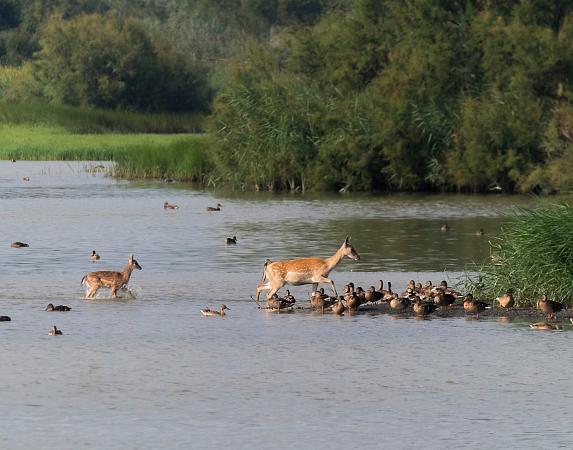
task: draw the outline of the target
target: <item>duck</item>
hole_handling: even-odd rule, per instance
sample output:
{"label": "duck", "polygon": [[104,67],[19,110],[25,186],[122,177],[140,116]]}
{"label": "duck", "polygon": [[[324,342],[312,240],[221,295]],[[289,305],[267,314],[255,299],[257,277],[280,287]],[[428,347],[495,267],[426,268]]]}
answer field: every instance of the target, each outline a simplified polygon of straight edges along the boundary
{"label": "duck", "polygon": [[29,244],[18,241],[11,243],[10,247],[14,248],[18,248],[29,247]]}
{"label": "duck", "polygon": [[237,244],[237,237],[235,236],[231,237],[233,238],[227,237],[226,240],[226,245],[233,245]]}
{"label": "duck", "polygon": [[90,256],[90,260],[95,261],[100,259],[100,255],[94,250],[93,250],[91,255]]}
{"label": "duck", "polygon": [[376,303],[381,300],[384,296],[383,292],[375,290],[374,286],[370,286],[366,291],[364,295],[365,301],[368,302],[372,303]]}
{"label": "duck", "polygon": [[562,327],[558,324],[552,324],[548,322],[544,321],[546,322],[541,322],[533,323],[529,325],[531,329],[538,330],[542,330],[553,331],[562,330]]}
{"label": "duck", "polygon": [[179,209],[179,206],[174,204],[170,204],[170,203],[166,201],[163,206],[164,209]]}
{"label": "duck", "polygon": [[479,318],[479,313],[484,311],[489,305],[484,302],[479,301],[474,299],[473,294],[469,293],[465,297],[463,306],[465,311],[469,313],[474,314]]}
{"label": "duck", "polygon": [[226,306],[227,305],[221,304],[220,309],[219,311],[209,309],[209,308],[202,309],[201,312],[203,316],[216,316],[221,317],[225,316],[225,310],[229,310],[231,309]]}
{"label": "duck", "polygon": [[30,179],[28,176],[24,176],[22,179],[22,180],[27,182],[31,180]]}
{"label": "duck", "polygon": [[0,321],[11,321],[11,318],[8,316],[0,316]]}
{"label": "duck", "polygon": [[267,309],[276,310],[278,310],[285,309],[290,307],[294,304],[289,302],[286,299],[278,297],[279,296],[275,293],[268,299],[266,303]]}
{"label": "duck", "polygon": [[328,295],[324,293],[324,288],[320,288],[320,290],[313,293],[310,299],[312,309],[320,309],[323,313],[325,308],[332,306],[336,301],[336,299],[331,299]]}
{"label": "duck", "polygon": [[72,308],[66,305],[59,305],[55,306],[51,303],[49,303],[46,308],[45,311],[51,312],[56,311],[70,311]]}
{"label": "duck", "polygon": [[444,223],[441,227],[441,231],[444,232],[446,232],[450,230],[450,226],[446,223]]}
{"label": "duck", "polygon": [[293,305],[296,303],[296,299],[295,298],[290,292],[291,291],[287,289],[285,293],[285,296],[283,300],[291,305]]}
{"label": "duck", "polygon": [[57,329],[57,328],[54,324],[53,328],[50,329],[48,335],[52,336],[61,335],[63,334],[61,330]]}
{"label": "duck", "polygon": [[389,302],[390,301],[394,298],[391,286],[391,282],[388,282],[388,290],[386,291],[382,291],[384,292],[383,301]]}
{"label": "duck", "polygon": [[475,234],[478,237],[483,237],[484,235],[484,230],[483,228],[479,228],[478,232],[477,230]]}
{"label": "duck", "polygon": [[362,287],[358,286],[355,291],[359,299],[360,303],[361,304],[362,304],[366,303],[366,299],[365,296],[366,292],[364,291]]}
{"label": "duck", "polygon": [[437,288],[434,293],[433,300],[437,307],[449,307],[455,302],[456,298],[451,294],[447,293],[441,288]]}
{"label": "duck", "polygon": [[399,297],[398,294],[394,293],[393,296],[392,300],[390,302],[390,308],[398,312],[401,312],[407,309],[410,305],[410,299],[406,297]]}
{"label": "duck", "polygon": [[414,301],[413,306],[413,310],[415,314],[420,315],[426,315],[430,314],[436,310],[438,306],[434,303],[431,303],[418,299]]}
{"label": "duck", "polygon": [[208,211],[220,211],[222,206],[220,203],[217,203],[217,206],[215,207],[208,206],[206,209]]}
{"label": "duck", "polygon": [[335,314],[340,315],[341,315],[345,312],[346,308],[346,307],[343,302],[344,302],[344,297],[340,296],[338,300],[332,306],[332,310]]}
{"label": "duck", "polygon": [[547,314],[547,320],[554,318],[554,314],[564,309],[564,305],[561,303],[547,298],[547,294],[543,294],[541,299],[538,300],[537,305],[537,309],[541,310],[545,314]]}
{"label": "duck", "polygon": [[345,288],[345,293],[344,298],[347,307],[349,311],[358,311],[359,307],[361,303],[360,299],[358,295],[354,290],[354,283],[349,283]]}
{"label": "duck", "polygon": [[515,301],[513,295],[513,289],[509,288],[506,293],[496,298],[496,300],[499,304],[501,308],[511,308],[515,305]]}

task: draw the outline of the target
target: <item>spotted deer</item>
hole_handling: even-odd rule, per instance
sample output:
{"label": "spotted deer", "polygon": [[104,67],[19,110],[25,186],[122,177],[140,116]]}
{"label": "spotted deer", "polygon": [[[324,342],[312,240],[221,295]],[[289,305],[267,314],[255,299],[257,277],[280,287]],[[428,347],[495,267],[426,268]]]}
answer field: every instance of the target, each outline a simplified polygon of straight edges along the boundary
{"label": "spotted deer", "polygon": [[124,287],[128,284],[133,269],[141,270],[142,268],[131,254],[123,271],[124,272],[112,271],[102,271],[90,272],[82,278],[81,284],[86,284],[89,289],[86,293],[85,298],[93,298],[101,287],[106,287],[111,289],[111,297],[116,299],[118,290]]}
{"label": "spotted deer", "polygon": [[271,262],[268,258],[265,262],[262,279],[257,288],[256,300],[259,302],[260,292],[264,290],[268,290],[267,299],[269,299],[282,287],[286,284],[295,285],[313,284],[313,292],[317,290],[319,283],[330,283],[335,296],[338,296],[335,286],[334,281],[328,278],[329,273],[338,265],[345,256],[357,261],[361,258],[352,246],[350,236],[347,236],[344,242],[338,250],[331,256],[325,259],[314,257]]}

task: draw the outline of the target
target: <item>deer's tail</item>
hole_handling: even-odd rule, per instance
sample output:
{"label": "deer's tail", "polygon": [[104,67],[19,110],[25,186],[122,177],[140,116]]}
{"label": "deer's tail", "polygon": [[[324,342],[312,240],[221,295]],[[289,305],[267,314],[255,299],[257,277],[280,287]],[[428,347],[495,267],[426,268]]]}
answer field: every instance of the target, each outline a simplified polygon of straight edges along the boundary
{"label": "deer's tail", "polygon": [[271,260],[267,258],[264,263],[263,273],[262,275],[261,282],[260,281],[261,285],[266,279],[266,269],[268,265],[272,262]]}
{"label": "deer's tail", "polygon": [[86,281],[87,275],[85,275],[82,279],[80,285],[84,285],[85,281]]}

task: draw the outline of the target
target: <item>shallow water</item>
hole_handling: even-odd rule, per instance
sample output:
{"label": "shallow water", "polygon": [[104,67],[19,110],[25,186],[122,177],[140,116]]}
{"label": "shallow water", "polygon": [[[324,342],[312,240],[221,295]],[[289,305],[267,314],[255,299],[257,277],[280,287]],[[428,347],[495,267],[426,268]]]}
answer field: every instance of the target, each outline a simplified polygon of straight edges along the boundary
{"label": "shallow water", "polygon": [[[260,278],[263,260],[332,253],[349,233],[362,258],[357,263],[346,259],[332,275],[338,287],[351,280],[366,287],[383,279],[401,291],[410,278],[420,281],[446,279],[454,283],[460,272],[489,257],[488,244],[515,207],[535,206],[532,198],[495,196],[312,196],[225,194],[197,191],[178,184],[128,183],[85,171],[89,163],[0,162],[0,213],[2,228],[0,247],[0,314],[10,315],[13,321],[0,323],[0,448],[21,449],[50,448],[386,448],[567,448],[573,436],[569,411],[572,401],[569,366],[573,363],[572,332],[533,332],[525,324],[455,318],[416,320],[371,313],[340,317],[310,313],[277,314],[258,310],[250,298]],[[132,252],[144,269],[133,273],[131,287],[138,294],[135,300],[83,300],[82,275],[93,270],[120,270]],[[201,317],[199,309],[224,303],[231,309],[225,319]],[[73,306],[69,313],[44,312],[48,302]],[[305,286],[292,289],[301,304],[310,290]],[[55,324],[65,332],[60,338],[47,336],[48,328]],[[17,240],[31,243],[29,248],[13,249],[8,244]],[[206,213],[205,206],[223,203],[222,212]],[[226,236],[238,236],[238,246],[225,246]],[[162,210],[166,200],[179,205],[180,210]],[[93,248],[103,257],[97,262],[88,261]],[[446,221],[452,229],[445,234],[439,229]],[[485,238],[475,237],[478,228],[485,228]]]}

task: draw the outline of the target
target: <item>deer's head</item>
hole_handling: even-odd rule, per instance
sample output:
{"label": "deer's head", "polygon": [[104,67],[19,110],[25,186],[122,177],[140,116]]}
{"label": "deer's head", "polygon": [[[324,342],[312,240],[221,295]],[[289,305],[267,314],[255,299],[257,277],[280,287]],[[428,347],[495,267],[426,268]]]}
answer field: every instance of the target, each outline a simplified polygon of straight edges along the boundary
{"label": "deer's head", "polygon": [[128,264],[131,269],[136,269],[141,270],[142,268],[136,260],[134,259],[133,254],[131,254],[128,261]]}
{"label": "deer's head", "polygon": [[351,237],[347,236],[342,246],[343,252],[343,256],[346,256],[354,260],[358,260],[360,259],[360,255],[358,254],[354,248],[351,243]]}

